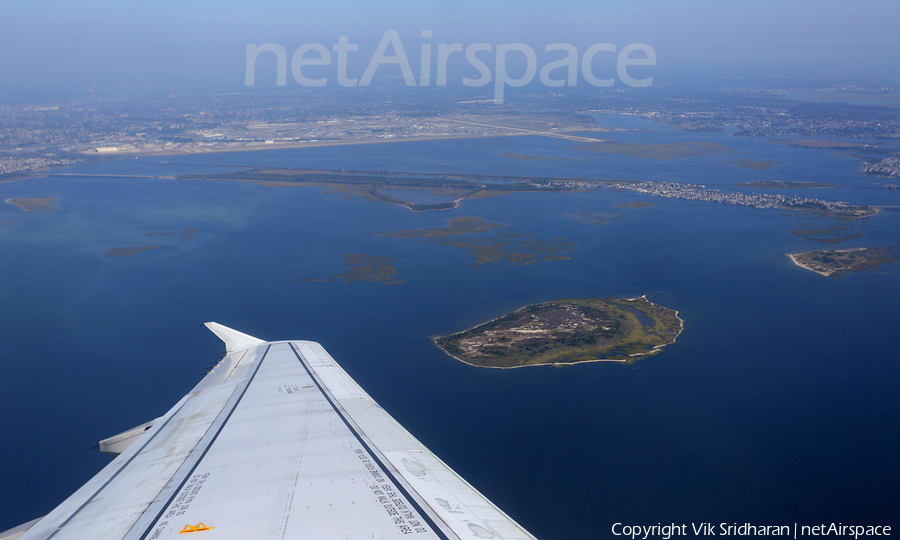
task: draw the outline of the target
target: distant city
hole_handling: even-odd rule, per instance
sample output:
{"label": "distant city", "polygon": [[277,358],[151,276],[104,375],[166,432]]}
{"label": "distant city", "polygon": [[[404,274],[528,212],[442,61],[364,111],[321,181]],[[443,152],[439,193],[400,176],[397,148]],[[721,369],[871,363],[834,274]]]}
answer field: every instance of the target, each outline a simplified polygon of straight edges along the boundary
{"label": "distant city", "polygon": [[[594,91],[580,89],[567,93],[509,95],[505,106],[495,106],[490,98],[469,88],[409,89],[385,85],[335,92],[308,90],[251,90],[229,93],[188,93],[163,96],[127,95],[83,97],[56,103],[0,106],[0,174],[7,175],[40,171],[79,162],[129,154],[158,155],[430,139],[517,135],[559,136],[579,140],[578,133],[603,130],[579,120],[563,125],[518,125],[508,117],[550,109],[572,115],[606,114],[639,116],[689,131],[710,132],[734,126],[736,136],[868,139],[895,142],[900,134],[900,109],[890,99],[896,99],[898,89],[852,82],[823,84],[775,83],[703,90],[662,86]],[[866,147],[859,172],[889,178],[900,177],[900,150],[871,144]],[[504,114],[506,122],[484,121],[485,116]],[[885,96],[887,104],[871,104],[880,96]],[[824,101],[834,95],[838,101]]]}

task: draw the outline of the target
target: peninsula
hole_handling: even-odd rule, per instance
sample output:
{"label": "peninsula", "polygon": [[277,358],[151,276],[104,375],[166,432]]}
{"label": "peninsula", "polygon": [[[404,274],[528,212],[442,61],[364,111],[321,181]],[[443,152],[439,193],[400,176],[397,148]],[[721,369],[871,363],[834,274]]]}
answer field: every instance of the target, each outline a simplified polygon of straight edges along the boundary
{"label": "peninsula", "polygon": [[630,363],[643,357],[659,353],[663,347],[674,342],[683,329],[683,323],[676,311],[652,303],[643,296],[631,299],[603,298],[561,299],[527,306],[501,317],[456,334],[434,338],[434,342],[447,354],[465,363],[479,367],[511,368],[538,365],[569,365],[582,362],[607,361]]}

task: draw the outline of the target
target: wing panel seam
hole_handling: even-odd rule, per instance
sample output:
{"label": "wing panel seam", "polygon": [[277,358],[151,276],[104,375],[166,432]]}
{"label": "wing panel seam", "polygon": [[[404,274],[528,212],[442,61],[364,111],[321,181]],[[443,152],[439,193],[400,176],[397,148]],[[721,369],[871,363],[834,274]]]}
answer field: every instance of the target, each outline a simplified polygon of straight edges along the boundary
{"label": "wing panel seam", "polygon": [[360,430],[349,421],[346,413],[320,381],[318,376],[310,367],[292,341],[291,349],[319,390],[345,425],[377,464],[391,480],[397,488],[432,528],[436,535],[445,540],[451,539],[442,528],[438,526],[431,515],[423,509],[419,502],[411,495],[404,484],[398,481],[391,469],[385,466],[381,459],[364,440]]}
{"label": "wing panel seam", "polygon": [[182,398],[180,407],[172,414],[166,420],[152,436],[148,438],[132,456],[114,473],[110,477],[103,485],[99,488],[77,509],[46,538],[46,540],[50,540],[69,523],[89,504],[104,490],[108,487],[111,482],[140,454],[178,413],[187,402],[187,398]]}
{"label": "wing panel seam", "polygon": [[219,426],[216,432],[206,445],[203,451],[190,468],[183,476],[181,481],[167,502],[162,506],[153,520],[146,528],[139,537],[139,540],[145,540],[150,533],[159,521],[163,514],[177,496],[193,473],[202,461],[205,456],[209,451],[243,398],[252,381],[258,372],[271,347],[270,343],[261,357],[256,363],[252,372],[244,384],[239,396],[228,412],[226,416]]}

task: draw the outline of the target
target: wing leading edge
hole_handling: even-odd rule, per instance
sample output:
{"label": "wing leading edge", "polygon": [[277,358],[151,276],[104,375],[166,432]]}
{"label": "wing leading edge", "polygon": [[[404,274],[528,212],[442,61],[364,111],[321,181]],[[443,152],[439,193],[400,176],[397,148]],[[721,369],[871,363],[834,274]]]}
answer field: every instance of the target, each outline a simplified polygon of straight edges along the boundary
{"label": "wing leading edge", "polygon": [[462,539],[474,538],[529,539],[533,537],[435,456],[371,399],[318,343],[306,341],[266,342],[212,322],[206,325],[226,342],[227,356],[186,396],[160,418],[116,437],[130,434],[118,457],[55,510],[26,529],[20,540],[78,539],[117,540],[158,540],[176,538],[242,539],[251,538],[365,538]]}

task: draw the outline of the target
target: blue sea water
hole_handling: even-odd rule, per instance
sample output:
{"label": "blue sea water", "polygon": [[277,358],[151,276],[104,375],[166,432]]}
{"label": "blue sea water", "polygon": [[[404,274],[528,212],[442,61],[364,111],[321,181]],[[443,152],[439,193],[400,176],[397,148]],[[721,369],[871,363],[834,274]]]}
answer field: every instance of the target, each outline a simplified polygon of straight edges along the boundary
{"label": "blue sea water", "polygon": [[[224,348],[200,323],[213,320],[264,339],[318,340],[377,401],[442,459],[539,538],[609,538],[612,523],[876,524],[897,526],[900,358],[894,343],[900,318],[900,264],[840,279],[827,279],[793,265],[784,253],[827,248],[789,233],[798,221],[779,212],[610,191],[557,194],[523,194],[468,200],[452,211],[414,213],[405,208],[337,195],[312,187],[276,188],[238,182],[111,177],[99,175],[164,176],[254,166],[667,180],[722,188],[759,179],[818,181],[843,186],[814,194],[866,204],[900,205],[898,192],[877,189],[878,180],[856,174],[857,160],[823,151],[793,148],[723,133],[694,134],[636,119],[600,118],[637,131],[608,134],[624,142],[716,141],[742,153],[661,161],[578,150],[568,141],[530,137],[440,141],[174,157],[116,161],[72,168],[87,177],[49,177],[0,185],[0,197],[57,197],[57,212],[27,213],[6,203],[0,209],[0,271],[1,356],[0,531],[47,512],[109,461],[92,447],[99,440],[160,415],[192,387]],[[570,297],[642,296],[680,312],[686,331],[663,353],[628,366],[603,363],[505,370],[472,368],[444,355],[429,341],[534,302]],[[458,216],[475,216],[547,240],[559,237],[577,243],[568,260],[514,266],[502,261],[473,267],[473,258],[458,248],[374,233],[442,226]],[[399,284],[297,281],[345,272],[344,254],[364,253],[396,259]],[[886,210],[862,225],[864,236],[837,247],[900,245],[900,212]],[[623,218],[595,226],[571,217],[583,212],[622,213]],[[782,163],[766,171],[741,169],[727,162],[734,159],[777,160]],[[111,247],[162,245],[131,257],[104,257]],[[571,158],[577,161],[525,161],[502,157],[504,152]],[[618,202],[649,201],[652,207],[620,209]]]}

